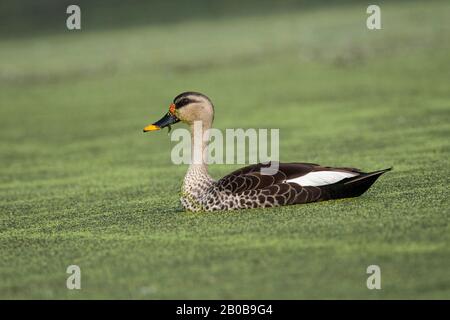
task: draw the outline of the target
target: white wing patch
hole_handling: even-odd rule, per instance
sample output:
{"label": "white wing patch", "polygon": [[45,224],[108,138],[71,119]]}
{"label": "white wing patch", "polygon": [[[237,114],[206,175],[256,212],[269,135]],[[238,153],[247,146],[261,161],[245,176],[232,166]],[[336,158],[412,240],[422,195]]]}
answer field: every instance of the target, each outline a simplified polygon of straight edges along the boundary
{"label": "white wing patch", "polygon": [[302,186],[319,186],[332,184],[342,180],[346,178],[353,177],[358,175],[358,173],[345,172],[335,171],[317,171],[315,172],[311,172],[303,176],[288,180],[285,182],[291,182],[296,183]]}

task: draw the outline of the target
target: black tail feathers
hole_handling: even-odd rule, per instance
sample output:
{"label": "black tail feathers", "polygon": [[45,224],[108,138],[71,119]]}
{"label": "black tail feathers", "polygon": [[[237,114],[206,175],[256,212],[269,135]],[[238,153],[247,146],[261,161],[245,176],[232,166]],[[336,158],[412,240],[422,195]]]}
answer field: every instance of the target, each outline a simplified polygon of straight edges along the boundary
{"label": "black tail feathers", "polygon": [[391,171],[393,167],[385,169],[376,171],[368,173],[363,173],[355,177],[349,178],[344,179],[334,184],[323,187],[323,191],[328,195],[328,199],[335,199],[357,197],[361,195],[368,190],[379,177],[386,172]]}

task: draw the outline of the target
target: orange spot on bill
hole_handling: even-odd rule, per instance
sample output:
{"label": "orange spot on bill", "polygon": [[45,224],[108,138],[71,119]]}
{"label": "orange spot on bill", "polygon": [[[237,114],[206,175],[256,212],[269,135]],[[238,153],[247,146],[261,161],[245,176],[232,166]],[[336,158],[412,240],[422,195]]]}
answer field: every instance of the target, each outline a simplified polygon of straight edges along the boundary
{"label": "orange spot on bill", "polygon": [[175,115],[175,111],[176,107],[174,103],[173,103],[171,104],[170,104],[169,108],[169,112],[173,115]]}

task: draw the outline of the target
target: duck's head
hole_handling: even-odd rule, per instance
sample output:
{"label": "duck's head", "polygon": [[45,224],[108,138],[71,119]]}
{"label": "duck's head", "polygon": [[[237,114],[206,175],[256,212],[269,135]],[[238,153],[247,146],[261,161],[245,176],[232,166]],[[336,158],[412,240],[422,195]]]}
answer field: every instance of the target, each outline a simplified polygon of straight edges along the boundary
{"label": "duck's head", "polygon": [[172,104],[170,104],[168,113],[163,116],[159,121],[145,127],[143,131],[145,132],[159,130],[181,121],[190,125],[197,121],[200,121],[204,124],[210,126],[214,118],[214,108],[212,103],[208,97],[198,92],[184,92],[175,97]]}

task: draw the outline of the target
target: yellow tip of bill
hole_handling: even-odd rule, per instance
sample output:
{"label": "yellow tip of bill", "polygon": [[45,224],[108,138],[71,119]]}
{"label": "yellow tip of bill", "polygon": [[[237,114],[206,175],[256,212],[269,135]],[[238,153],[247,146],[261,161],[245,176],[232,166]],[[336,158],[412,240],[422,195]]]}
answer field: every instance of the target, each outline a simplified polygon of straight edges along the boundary
{"label": "yellow tip of bill", "polygon": [[146,126],[143,130],[144,132],[153,131],[154,131],[162,129],[158,126],[151,124],[153,125],[150,125]]}

